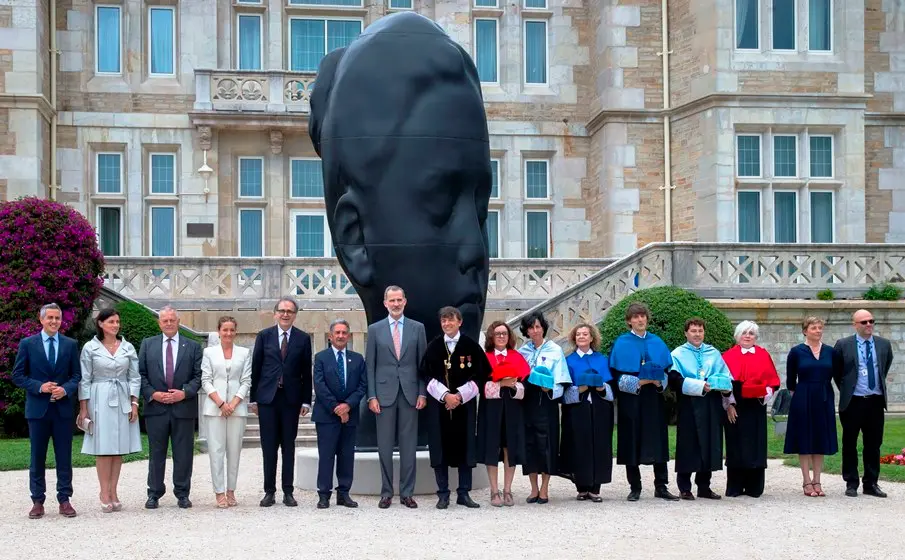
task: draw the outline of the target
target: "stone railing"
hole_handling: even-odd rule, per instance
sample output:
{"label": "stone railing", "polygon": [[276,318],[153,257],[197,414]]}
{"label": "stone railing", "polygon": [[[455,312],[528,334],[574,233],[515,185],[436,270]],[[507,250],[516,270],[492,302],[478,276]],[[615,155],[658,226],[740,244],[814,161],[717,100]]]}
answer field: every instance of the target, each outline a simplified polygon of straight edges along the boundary
{"label": "stone railing", "polygon": [[316,77],[315,73],[292,72],[279,70],[263,71],[221,70],[195,70],[196,91],[195,110],[202,111],[235,111],[289,113],[310,113],[310,96],[313,89]]}
{"label": "stone railing", "polygon": [[[153,307],[171,303],[181,309],[204,310],[253,310],[270,308],[282,295],[293,295],[304,309],[360,309],[361,305],[353,287],[335,258],[286,258],[276,257],[254,258],[218,257],[106,257],[105,288]],[[488,307],[517,310],[529,307],[556,295],[590,277],[616,259],[492,259],[490,268],[488,292]]]}
{"label": "stone railing", "polygon": [[610,308],[626,295],[638,289],[666,285],[674,285],[691,290],[706,298],[743,299],[814,299],[819,290],[830,289],[837,298],[858,298],[872,285],[884,282],[905,283],[905,245],[881,244],[752,244],[730,243],[656,243],[647,246],[615,262],[582,282],[512,318],[509,324],[515,326],[525,314],[541,311],[550,324],[549,338],[562,339],[571,327],[580,322],[598,323]]}

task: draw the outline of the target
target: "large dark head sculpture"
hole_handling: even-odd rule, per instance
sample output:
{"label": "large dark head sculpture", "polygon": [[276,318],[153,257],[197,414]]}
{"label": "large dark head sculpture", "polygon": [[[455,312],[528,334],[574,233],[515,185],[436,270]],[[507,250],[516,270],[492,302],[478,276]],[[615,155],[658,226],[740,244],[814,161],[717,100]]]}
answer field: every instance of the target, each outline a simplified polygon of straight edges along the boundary
{"label": "large dark head sculpture", "polygon": [[322,60],[311,100],[310,136],[323,165],[327,217],[338,259],[361,298],[370,323],[387,315],[383,304],[384,288],[395,284],[404,288],[408,302],[405,314],[425,324],[429,340],[440,331],[436,311],[447,304],[457,307],[464,317],[463,331],[477,340],[483,317],[489,269],[485,228],[491,184],[488,131],[478,74],[470,56],[433,21],[408,11],[381,18],[367,28],[349,47],[331,52]]}

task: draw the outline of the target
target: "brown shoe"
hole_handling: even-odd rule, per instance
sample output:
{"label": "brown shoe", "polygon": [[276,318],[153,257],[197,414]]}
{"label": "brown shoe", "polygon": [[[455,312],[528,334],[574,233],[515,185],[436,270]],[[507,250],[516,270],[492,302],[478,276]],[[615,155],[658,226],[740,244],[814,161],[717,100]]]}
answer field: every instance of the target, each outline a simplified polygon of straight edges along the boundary
{"label": "brown shoe", "polygon": [[28,515],[29,519],[38,519],[44,516],[45,512],[43,504],[35,502]]}
{"label": "brown shoe", "polygon": [[76,517],[77,514],[70,502],[67,501],[60,504],[59,509],[59,513],[65,517],[69,518]]}

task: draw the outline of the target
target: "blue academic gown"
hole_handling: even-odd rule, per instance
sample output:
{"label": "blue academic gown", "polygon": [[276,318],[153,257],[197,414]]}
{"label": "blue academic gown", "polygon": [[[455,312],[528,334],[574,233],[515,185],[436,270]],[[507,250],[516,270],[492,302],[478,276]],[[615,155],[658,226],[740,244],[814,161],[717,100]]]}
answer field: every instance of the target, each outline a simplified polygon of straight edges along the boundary
{"label": "blue academic gown", "polygon": [[[666,463],[669,459],[668,424],[663,393],[667,381],[666,372],[673,362],[668,348],[661,338],[649,331],[643,339],[630,331],[617,338],[609,355],[609,365],[614,384],[618,388],[616,392],[618,404],[617,464],[632,466]],[[637,377],[643,362],[656,364],[658,371],[662,366],[663,378],[660,388],[652,384],[637,388]]]}
{"label": "blue academic gown", "polygon": [[525,358],[531,368],[542,366],[546,367],[552,372],[554,379],[554,388],[549,393],[529,382],[525,382],[525,395],[523,401],[523,410],[525,425],[525,461],[522,469],[524,475],[537,473],[552,474],[558,473],[558,462],[560,431],[559,403],[565,387],[571,384],[571,379],[563,352],[560,346],[549,340],[543,343],[540,348],[536,348],[533,342],[529,341],[519,349],[519,353]]}

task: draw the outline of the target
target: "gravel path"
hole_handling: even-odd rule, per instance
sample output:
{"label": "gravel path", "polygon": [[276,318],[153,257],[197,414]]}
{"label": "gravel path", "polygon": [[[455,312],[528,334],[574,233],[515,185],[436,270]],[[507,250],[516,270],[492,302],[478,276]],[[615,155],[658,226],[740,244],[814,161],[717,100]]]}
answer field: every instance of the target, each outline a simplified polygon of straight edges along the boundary
{"label": "gravel path", "polygon": [[[360,506],[356,511],[334,506],[325,511],[315,510],[316,493],[296,492],[299,508],[287,508],[280,503],[266,511],[258,507],[262,477],[260,449],[243,450],[237,507],[219,511],[214,505],[207,455],[195,456],[192,510],[179,510],[171,493],[164,497],[157,511],[144,510],[147,462],[130,463],[123,466],[120,497],[125,506],[124,512],[101,514],[96,500],[97,483],[94,469],[75,469],[73,503],[80,515],[73,520],[59,517],[53,497],[48,500],[48,513],[43,520],[28,520],[27,472],[0,472],[0,522],[0,559],[103,558],[145,559],[318,558],[514,558],[577,559],[609,556],[671,558],[866,558],[896,554],[905,544],[905,485],[885,483],[886,500],[863,496],[847,499],[840,476],[824,476],[825,499],[802,496],[799,471],[771,461],[765,497],[670,503],[652,497],[652,469],[641,469],[646,488],[639,503],[625,502],[628,491],[622,467],[616,466],[614,483],[603,487],[604,503],[575,502],[573,489],[563,478],[551,481],[551,503],[542,506],[523,503],[528,493],[527,477],[516,476],[516,507],[491,508],[484,490],[472,495],[483,507],[476,511],[453,505],[445,512],[436,511],[434,496],[419,496],[419,510],[408,510],[395,501],[390,510],[378,510],[376,497],[357,496]],[[725,471],[714,474],[714,490],[725,490]],[[675,477],[670,464],[671,491],[676,492]],[[48,488],[53,488],[55,475],[48,470]],[[171,464],[167,464],[167,485],[170,490]]]}

